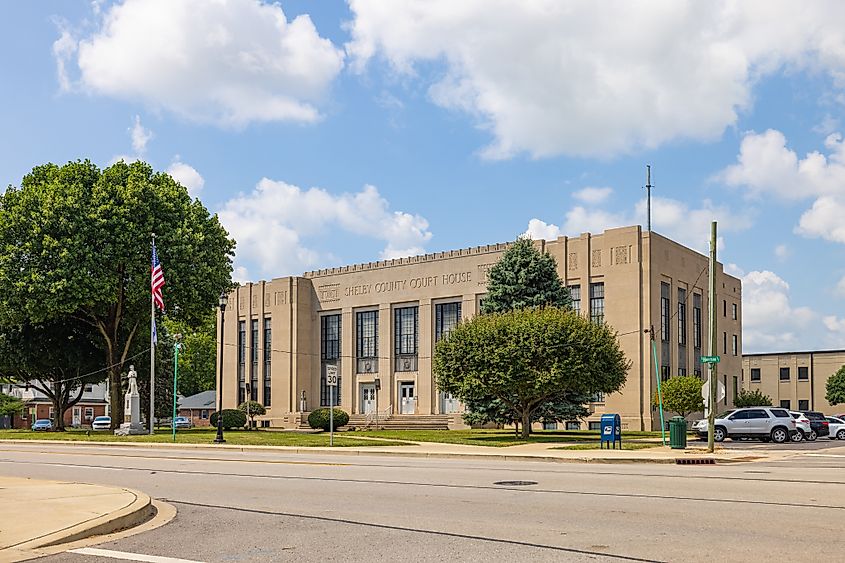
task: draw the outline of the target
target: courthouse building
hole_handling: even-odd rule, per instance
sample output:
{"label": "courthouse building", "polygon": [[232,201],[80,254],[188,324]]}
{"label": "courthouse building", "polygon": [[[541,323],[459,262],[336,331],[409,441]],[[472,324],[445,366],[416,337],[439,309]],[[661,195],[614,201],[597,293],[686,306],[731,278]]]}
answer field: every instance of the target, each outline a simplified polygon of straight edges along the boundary
{"label": "courthouse building", "polygon": [[749,390],[758,390],[772,399],[772,404],[784,408],[801,411],[816,410],[828,415],[842,414],[845,410],[845,405],[831,406],[825,398],[827,380],[845,364],[845,350],[813,351],[747,354],[742,357],[742,388]]}
{"label": "courthouse building", "polygon": [[[477,315],[486,292],[487,274],[509,245],[495,244],[419,256],[340,267],[242,285],[231,294],[225,316],[223,408],[233,408],[249,396],[267,406],[267,414],[258,419],[263,427],[295,427],[303,424],[309,411],[329,403],[329,392],[325,382],[326,365],[337,364],[340,381],[334,402],[351,414],[352,424],[359,424],[377,411],[381,422],[433,420],[454,427],[462,426],[462,405],[454,398],[437,390],[432,373],[433,345],[463,319]],[[624,428],[635,430],[659,427],[659,415],[650,402],[656,391],[656,372],[663,380],[677,374],[702,375],[701,355],[707,355],[708,257],[654,233],[635,226],[534,243],[556,259],[559,274],[571,292],[574,309],[584,316],[613,326],[631,366],[623,390],[593,399],[588,420],[568,422],[566,428],[596,428],[602,413],[620,413]],[[741,282],[717,267],[719,381],[728,389],[736,388],[741,374]],[[652,352],[652,327],[657,353]],[[725,404],[735,396],[729,391]]]}

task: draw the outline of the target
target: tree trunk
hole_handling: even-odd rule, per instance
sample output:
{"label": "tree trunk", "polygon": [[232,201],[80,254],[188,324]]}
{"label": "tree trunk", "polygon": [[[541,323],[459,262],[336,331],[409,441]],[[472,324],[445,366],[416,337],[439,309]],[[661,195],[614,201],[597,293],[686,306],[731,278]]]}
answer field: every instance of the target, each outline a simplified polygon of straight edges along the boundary
{"label": "tree trunk", "polygon": [[522,414],[522,433],[521,438],[524,440],[528,440],[530,435],[530,411],[524,410]]}

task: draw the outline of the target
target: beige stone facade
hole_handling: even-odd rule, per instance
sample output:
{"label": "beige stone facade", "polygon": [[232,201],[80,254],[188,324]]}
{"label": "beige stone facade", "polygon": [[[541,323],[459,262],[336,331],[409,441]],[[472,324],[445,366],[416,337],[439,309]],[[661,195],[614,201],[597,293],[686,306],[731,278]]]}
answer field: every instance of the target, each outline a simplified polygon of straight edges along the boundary
{"label": "beige stone facade", "polygon": [[[326,363],[339,364],[341,407],[356,416],[377,409],[382,416],[447,415],[455,427],[461,423],[461,404],[436,390],[430,368],[434,342],[458,320],[476,316],[486,291],[487,273],[508,245],[496,244],[434,254],[341,267],[243,285],[231,293],[225,318],[223,407],[232,408],[245,397],[248,382],[253,398],[268,404],[268,414],[260,420],[264,426],[289,427],[299,425],[309,411],[326,402],[324,372]],[[707,285],[707,257],[655,233],[644,232],[637,226],[535,243],[555,258],[560,276],[571,289],[576,307],[583,315],[602,318],[619,333],[619,340],[632,365],[624,388],[589,405],[593,414],[579,428],[588,429],[604,412],[621,414],[624,429],[647,429],[660,425],[657,413],[650,405],[657,388],[650,327],[654,327],[658,370],[664,376],[699,373],[698,356],[708,354]],[[717,266],[719,379],[728,387],[741,373],[741,284]],[[373,388],[377,378],[381,389]]]}
{"label": "beige stone facade", "polygon": [[759,390],[772,399],[773,405],[801,411],[811,410],[820,411],[827,415],[836,415],[845,413],[845,405],[831,406],[825,399],[827,380],[845,364],[845,350],[830,350],[828,351],[809,351],[743,355],[742,363],[742,388],[749,390]]}

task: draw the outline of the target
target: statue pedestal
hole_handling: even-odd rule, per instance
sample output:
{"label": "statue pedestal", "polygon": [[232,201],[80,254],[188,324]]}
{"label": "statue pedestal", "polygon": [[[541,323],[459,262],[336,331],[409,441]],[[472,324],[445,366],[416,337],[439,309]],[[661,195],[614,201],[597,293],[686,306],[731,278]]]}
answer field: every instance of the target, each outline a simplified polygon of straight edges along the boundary
{"label": "statue pedestal", "polygon": [[148,433],[142,424],[124,423],[119,426],[121,427],[114,431],[114,435],[122,436],[135,435],[144,435]]}

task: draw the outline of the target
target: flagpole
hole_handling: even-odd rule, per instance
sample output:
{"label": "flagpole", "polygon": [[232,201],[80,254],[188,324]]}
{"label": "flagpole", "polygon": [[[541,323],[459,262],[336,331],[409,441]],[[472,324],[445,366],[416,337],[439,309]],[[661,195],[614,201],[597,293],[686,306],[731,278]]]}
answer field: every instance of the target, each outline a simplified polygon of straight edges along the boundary
{"label": "flagpole", "polygon": [[[155,394],[154,386],[155,370],[155,329],[154,325],[155,321],[155,299],[151,284],[151,325],[150,370],[150,404],[149,433],[151,436],[154,432],[154,416]],[[152,233],[152,241],[153,251],[155,248],[155,233]],[[151,283],[152,281],[152,268],[151,270]]]}

